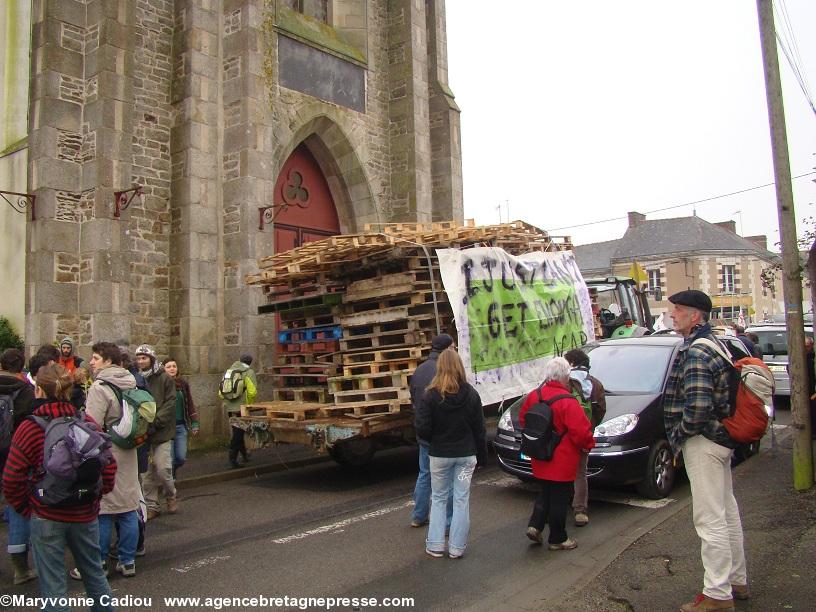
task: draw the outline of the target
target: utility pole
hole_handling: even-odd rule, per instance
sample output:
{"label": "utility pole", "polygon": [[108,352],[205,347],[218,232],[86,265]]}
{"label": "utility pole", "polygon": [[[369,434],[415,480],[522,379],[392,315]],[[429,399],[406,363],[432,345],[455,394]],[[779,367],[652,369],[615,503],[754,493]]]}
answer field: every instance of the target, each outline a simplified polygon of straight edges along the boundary
{"label": "utility pole", "polygon": [[793,469],[794,485],[797,490],[803,491],[812,487],[814,480],[813,457],[809,408],[809,394],[804,345],[805,334],[802,307],[802,278],[796,231],[795,218],[785,121],[774,24],[772,0],[757,0],[757,4],[773,158],[783,266],[783,290],[789,350],[789,367],[791,387],[791,411],[794,430]]}

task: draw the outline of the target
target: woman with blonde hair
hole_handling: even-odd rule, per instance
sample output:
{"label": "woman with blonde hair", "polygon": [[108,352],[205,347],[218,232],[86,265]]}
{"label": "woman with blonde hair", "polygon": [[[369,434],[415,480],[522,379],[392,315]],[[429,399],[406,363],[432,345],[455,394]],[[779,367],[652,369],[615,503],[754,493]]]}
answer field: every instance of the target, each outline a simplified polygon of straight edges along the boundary
{"label": "woman with blonde hair", "polygon": [[453,509],[447,549],[451,559],[462,558],[466,547],[469,528],[469,494],[472,475],[476,465],[485,463],[487,452],[484,420],[480,396],[467,381],[462,361],[454,348],[450,347],[440,353],[435,375],[418,406],[416,421],[416,436],[429,441],[432,496],[429,527],[426,542],[426,553],[437,558],[444,556],[445,544],[446,509],[448,498],[452,495]]}

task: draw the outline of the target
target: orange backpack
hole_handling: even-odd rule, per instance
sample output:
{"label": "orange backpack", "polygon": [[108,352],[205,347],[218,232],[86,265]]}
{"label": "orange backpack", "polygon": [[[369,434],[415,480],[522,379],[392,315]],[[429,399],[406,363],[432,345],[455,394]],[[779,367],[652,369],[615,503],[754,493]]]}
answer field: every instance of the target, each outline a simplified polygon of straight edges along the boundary
{"label": "orange backpack", "polygon": [[730,416],[721,420],[733,441],[740,443],[751,443],[760,439],[768,431],[769,415],[765,407],[772,405],[772,398],[774,390],[774,378],[768,366],[760,359],[753,357],[744,357],[733,363],[730,356],[719,344],[707,339],[703,338],[695,341],[694,344],[701,343],[711,347],[727,360],[733,369],[729,376],[729,388]]}

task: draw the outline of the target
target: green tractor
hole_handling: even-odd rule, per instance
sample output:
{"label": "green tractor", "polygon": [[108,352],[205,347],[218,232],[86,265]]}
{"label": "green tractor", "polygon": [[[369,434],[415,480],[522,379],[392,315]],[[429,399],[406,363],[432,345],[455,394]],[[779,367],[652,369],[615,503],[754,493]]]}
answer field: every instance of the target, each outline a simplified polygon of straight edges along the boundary
{"label": "green tractor", "polygon": [[635,337],[653,333],[653,323],[648,304],[646,291],[639,288],[637,283],[632,278],[611,276],[602,278],[585,279],[593,304],[593,311],[598,319],[598,327],[601,333],[599,339]]}

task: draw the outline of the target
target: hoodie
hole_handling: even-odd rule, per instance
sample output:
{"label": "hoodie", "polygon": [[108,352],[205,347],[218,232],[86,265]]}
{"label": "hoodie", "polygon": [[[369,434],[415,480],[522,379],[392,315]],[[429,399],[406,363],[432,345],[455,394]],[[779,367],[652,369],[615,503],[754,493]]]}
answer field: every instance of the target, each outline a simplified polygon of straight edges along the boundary
{"label": "hoodie", "polygon": [[[88,391],[86,403],[86,413],[107,431],[121,417],[122,408],[113,390],[104,383],[112,384],[120,389],[136,389],[135,377],[129,372],[118,366],[110,366],[97,372],[94,382]],[[115,488],[103,497],[100,506],[100,514],[118,514],[138,509],[141,489],[138,477],[138,462],[136,449],[124,449],[113,443],[112,451],[118,466]]]}
{"label": "hoodie", "polygon": [[[60,355],[58,363],[71,373],[73,373],[75,369],[81,366],[84,360],[80,357],[74,354],[74,343],[70,337],[66,337],[61,340],[59,348],[60,350]],[[62,345],[67,345],[71,347],[71,352],[67,358],[62,355]]]}
{"label": "hoodie", "polygon": [[[33,513],[42,518],[54,521],[73,523],[86,523],[95,520],[99,511],[99,499],[93,500],[86,504],[68,508],[56,508],[45,505],[36,498],[33,493],[36,476],[42,469],[45,432],[33,419],[26,419],[15,432],[3,476],[3,492],[8,502],[19,514],[28,517]],[[33,415],[49,418],[64,416],[73,416],[77,414],[75,408],[68,402],[53,400],[35,400]],[[113,490],[117,468],[115,459],[102,470],[102,493],[105,494]],[[86,415],[86,420],[94,427],[99,428],[93,418]]]}
{"label": "hoodie", "polygon": [[456,394],[443,396],[434,388],[425,392],[419,404],[415,419],[417,438],[429,441],[429,456],[442,457],[456,458],[476,455],[478,464],[485,464],[487,457],[486,434],[481,401],[479,395],[471,385],[464,382]]}
{"label": "hoodie", "polygon": [[155,446],[171,440],[175,438],[176,428],[175,412],[176,390],[174,381],[164,370],[160,362],[151,356],[151,367],[147,370],[139,370],[146,382],[149,391],[155,400],[157,409],[156,416],[149,429],[149,441],[151,445]]}
{"label": "hoodie", "polygon": [[17,393],[14,403],[14,420],[13,427],[15,431],[20,424],[33,410],[34,392],[34,387],[25,380],[18,378],[16,374],[0,370],[0,395],[11,395]]}

